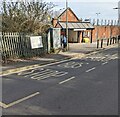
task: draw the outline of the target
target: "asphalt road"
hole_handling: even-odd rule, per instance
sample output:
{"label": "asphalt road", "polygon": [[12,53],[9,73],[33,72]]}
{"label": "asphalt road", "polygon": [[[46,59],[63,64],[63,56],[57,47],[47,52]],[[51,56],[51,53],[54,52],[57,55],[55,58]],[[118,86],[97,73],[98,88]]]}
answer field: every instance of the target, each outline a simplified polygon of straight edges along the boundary
{"label": "asphalt road", "polygon": [[72,60],[43,67],[14,74],[3,76],[3,99],[0,103],[3,108],[3,115],[117,115],[118,113],[118,48],[113,48],[96,54],[85,57],[82,59],[77,58]]}

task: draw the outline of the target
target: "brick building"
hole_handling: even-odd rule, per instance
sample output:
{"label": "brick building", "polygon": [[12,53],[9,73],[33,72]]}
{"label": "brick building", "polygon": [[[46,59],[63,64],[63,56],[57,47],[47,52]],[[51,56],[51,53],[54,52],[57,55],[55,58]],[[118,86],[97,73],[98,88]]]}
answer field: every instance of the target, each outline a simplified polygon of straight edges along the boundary
{"label": "brick building", "polygon": [[71,9],[72,8],[68,8],[63,12],[62,12],[58,18],[54,18],[52,21],[53,27],[56,28],[61,28],[61,35],[65,35],[66,33],[66,13],[67,11],[68,26],[68,42],[73,42],[80,43],[84,41],[82,40],[86,37],[89,38],[92,43],[92,33],[94,28],[91,24],[90,22],[83,22],[80,20],[79,19]]}

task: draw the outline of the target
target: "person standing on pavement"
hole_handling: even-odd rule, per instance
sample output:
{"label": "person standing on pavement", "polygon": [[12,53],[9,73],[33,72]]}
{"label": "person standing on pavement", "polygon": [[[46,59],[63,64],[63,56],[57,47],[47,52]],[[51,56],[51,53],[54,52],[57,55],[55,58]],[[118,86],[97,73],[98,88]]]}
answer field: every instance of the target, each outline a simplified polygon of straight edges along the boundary
{"label": "person standing on pavement", "polygon": [[67,47],[67,39],[65,35],[64,34],[63,41],[63,50],[66,51]]}

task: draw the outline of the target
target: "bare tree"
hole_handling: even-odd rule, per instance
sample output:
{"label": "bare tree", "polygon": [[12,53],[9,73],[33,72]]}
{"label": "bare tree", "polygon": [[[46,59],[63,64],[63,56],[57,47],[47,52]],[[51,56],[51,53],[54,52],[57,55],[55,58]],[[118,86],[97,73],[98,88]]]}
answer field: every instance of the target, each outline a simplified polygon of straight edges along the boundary
{"label": "bare tree", "polygon": [[38,2],[6,2],[4,1],[2,4],[2,30],[5,32],[18,32],[35,33],[41,33],[46,31],[49,26],[51,15],[53,11],[52,9],[56,6],[54,4],[50,2],[51,3],[42,2],[44,1]]}

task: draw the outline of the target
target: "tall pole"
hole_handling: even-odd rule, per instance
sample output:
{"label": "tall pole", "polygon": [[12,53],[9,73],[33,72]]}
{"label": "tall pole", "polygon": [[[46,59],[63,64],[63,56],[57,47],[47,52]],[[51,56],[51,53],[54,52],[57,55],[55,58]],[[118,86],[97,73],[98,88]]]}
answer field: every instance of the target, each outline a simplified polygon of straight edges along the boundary
{"label": "tall pole", "polygon": [[98,21],[99,23],[98,15],[101,13],[96,13],[97,17],[97,28],[96,39],[98,39]]}
{"label": "tall pole", "polygon": [[98,24],[98,20],[99,22],[98,15],[101,13],[96,13],[97,17],[97,26]]}
{"label": "tall pole", "polygon": [[118,42],[119,44],[120,32],[120,0],[118,3],[118,7],[112,9],[117,9],[118,11],[118,24],[117,22],[118,28]]}
{"label": "tall pole", "polygon": [[118,3],[118,7],[114,8],[112,8],[118,10],[118,26],[120,26],[120,0]]}
{"label": "tall pole", "polygon": [[67,45],[67,51],[69,49],[68,38],[68,1],[66,0],[66,33]]}
{"label": "tall pole", "polygon": [[96,27],[97,25],[96,30],[96,36],[97,44],[97,48],[99,48],[99,44],[98,33],[98,20],[99,22],[98,15],[101,13],[96,13],[97,17],[97,23]]}

